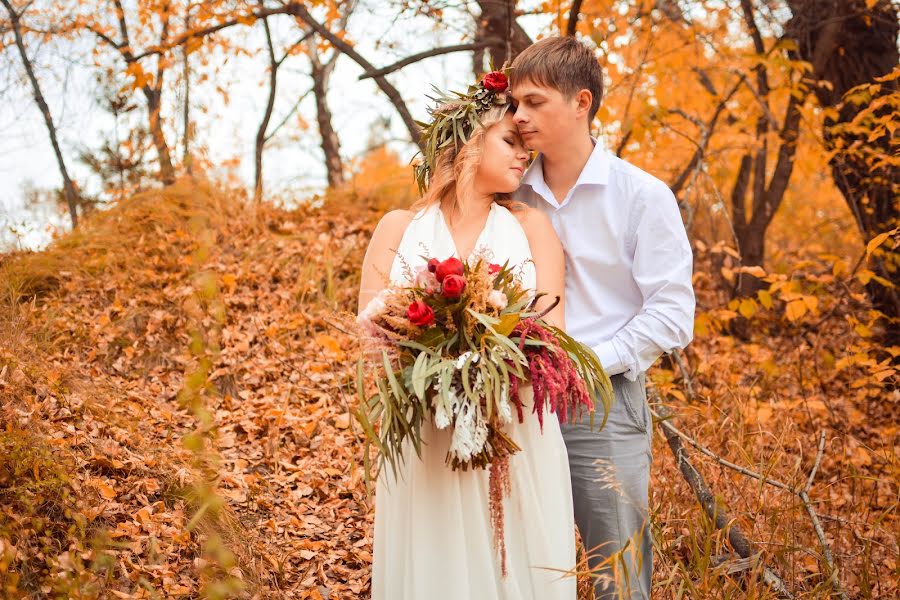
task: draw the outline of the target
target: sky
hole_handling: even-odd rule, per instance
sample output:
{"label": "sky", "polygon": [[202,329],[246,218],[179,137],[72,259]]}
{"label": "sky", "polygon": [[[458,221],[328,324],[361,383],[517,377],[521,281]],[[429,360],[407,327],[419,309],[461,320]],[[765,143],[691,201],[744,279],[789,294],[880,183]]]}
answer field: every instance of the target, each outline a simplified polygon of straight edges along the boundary
{"label": "sky", "polygon": [[[56,228],[67,228],[69,219],[48,206],[28,206],[25,188],[44,190],[61,187],[61,179],[43,119],[35,103],[17,52],[12,48],[0,55],[0,252],[16,248],[38,249],[49,243]],[[236,172],[249,191],[253,177],[253,142],[264,108],[267,91],[264,55],[253,57],[216,57],[222,67],[213,79],[191,89],[192,113],[212,164],[225,164],[230,158],[238,161]],[[96,100],[95,68],[89,56],[95,40],[86,38],[74,44],[47,44],[29,49],[52,113],[70,174],[89,193],[99,192],[99,181],[74,159],[80,147],[98,147],[104,136],[111,136],[114,122]],[[390,146],[406,161],[416,152],[397,113],[372,80],[358,81],[362,68],[343,55],[338,59],[328,95],[344,158],[353,158],[365,153],[373,130],[380,131],[387,119]],[[391,3],[363,0],[350,18],[347,33],[359,52],[376,66],[387,65],[416,52],[439,46],[460,43],[471,19],[460,15],[435,31],[434,22],[421,16],[397,19]],[[264,154],[266,193],[295,198],[309,197],[325,188],[325,173],[316,126],[314,99],[310,93],[300,105],[300,112],[310,127],[300,136],[280,134]],[[432,84],[444,89],[464,90],[472,81],[470,52],[432,57],[387,77],[400,90],[414,118],[424,121]],[[272,120],[276,123],[311,85],[306,58],[299,56],[288,59],[279,71],[279,93]],[[262,27],[232,29],[226,34],[243,46],[262,49],[264,42]],[[170,92],[164,114],[179,127],[168,131],[170,147],[180,138],[180,100]],[[522,16],[519,21],[533,39],[548,31],[550,16]],[[273,22],[273,36],[286,43],[297,36],[297,28],[286,18]],[[146,120],[146,109],[141,96],[135,119]],[[214,89],[218,87],[227,91],[228,102]],[[180,156],[180,146],[169,151]]]}

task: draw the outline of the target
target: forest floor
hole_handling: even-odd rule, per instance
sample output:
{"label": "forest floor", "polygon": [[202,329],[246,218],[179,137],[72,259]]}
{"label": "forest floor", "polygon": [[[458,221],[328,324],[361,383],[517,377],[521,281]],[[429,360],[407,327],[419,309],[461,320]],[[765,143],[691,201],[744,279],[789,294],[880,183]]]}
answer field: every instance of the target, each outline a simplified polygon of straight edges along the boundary
{"label": "forest floor", "polygon": [[[43,252],[0,256],[0,556],[0,596],[77,598],[268,597],[339,599],[369,597],[373,503],[363,478],[361,434],[350,416],[358,343],[350,333],[361,257],[378,215],[367,210],[254,208],[207,186],[182,181],[164,190],[144,193],[90,218],[76,233],[64,235]],[[819,435],[824,431],[825,445],[809,493],[838,572],[838,582],[849,598],[897,598],[900,575],[898,499],[900,495],[900,397],[889,386],[898,376],[872,343],[867,304],[859,286],[832,275],[831,266],[808,261],[752,306],[731,304],[711,265],[722,265],[723,250],[698,245],[695,284],[698,296],[697,335],[679,365],[665,359],[649,373],[656,394],[675,414],[674,425],[724,459],[802,489],[816,460]],[[749,478],[693,450],[687,451],[723,507],[759,553],[753,560],[737,561],[725,537],[703,513],[658,428],[654,437],[651,501],[655,544],[654,598],[776,598],[759,575],[768,566],[797,598],[831,598],[835,593],[821,547],[804,506],[796,495]],[[746,317],[744,341],[729,333],[729,322]],[[799,298],[806,309],[786,319],[785,307]]]}

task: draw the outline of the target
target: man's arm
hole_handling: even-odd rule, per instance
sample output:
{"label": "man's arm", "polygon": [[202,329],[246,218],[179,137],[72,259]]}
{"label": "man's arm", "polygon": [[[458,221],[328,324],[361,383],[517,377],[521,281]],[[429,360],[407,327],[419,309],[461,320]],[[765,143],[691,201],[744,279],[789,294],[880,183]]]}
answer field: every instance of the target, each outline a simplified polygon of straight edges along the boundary
{"label": "man's arm", "polygon": [[622,373],[632,381],[649,368],[662,353],[685,347],[692,340],[695,303],[692,281],[692,253],[675,197],[663,182],[656,180],[640,188],[632,234],[625,239],[634,239],[633,277],[643,296],[643,304],[640,312],[608,341],[593,347],[608,375]]}

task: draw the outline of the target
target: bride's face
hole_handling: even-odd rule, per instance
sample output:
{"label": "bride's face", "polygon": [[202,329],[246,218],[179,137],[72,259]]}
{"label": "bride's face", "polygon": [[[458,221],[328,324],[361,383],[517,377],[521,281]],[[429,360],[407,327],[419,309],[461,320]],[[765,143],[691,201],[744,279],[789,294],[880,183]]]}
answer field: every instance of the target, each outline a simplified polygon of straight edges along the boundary
{"label": "bride's face", "polygon": [[476,174],[474,183],[477,191],[484,194],[511,193],[519,187],[520,181],[527,165],[528,154],[521,137],[513,120],[512,113],[508,111],[502,119],[485,131],[482,158]]}

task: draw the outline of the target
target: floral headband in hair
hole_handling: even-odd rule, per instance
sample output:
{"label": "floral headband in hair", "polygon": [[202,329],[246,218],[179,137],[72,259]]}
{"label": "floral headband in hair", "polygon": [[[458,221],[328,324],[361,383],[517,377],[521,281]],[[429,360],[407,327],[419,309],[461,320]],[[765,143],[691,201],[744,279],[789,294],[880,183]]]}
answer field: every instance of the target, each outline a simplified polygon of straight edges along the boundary
{"label": "floral headband in hair", "polygon": [[508,107],[510,102],[508,78],[503,70],[487,73],[481,81],[469,87],[467,93],[452,92],[448,95],[444,95],[435,87],[438,97],[428,97],[437,103],[428,113],[433,117],[430,123],[417,122],[422,128],[422,138],[424,145],[421,159],[414,163],[415,177],[420,193],[424,194],[430,183],[438,154],[452,144],[457,149],[466,142],[480,123],[480,115],[494,106]]}

